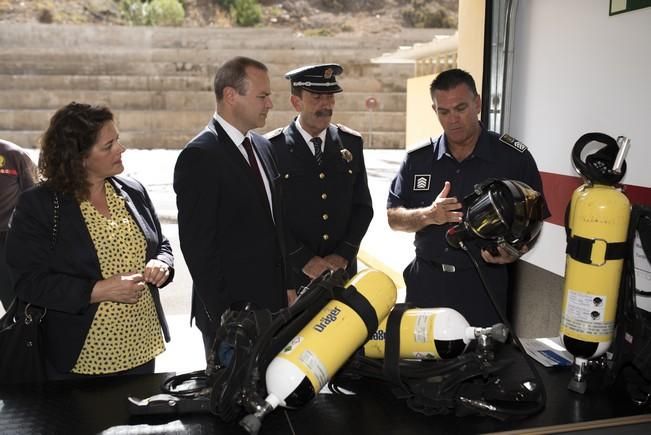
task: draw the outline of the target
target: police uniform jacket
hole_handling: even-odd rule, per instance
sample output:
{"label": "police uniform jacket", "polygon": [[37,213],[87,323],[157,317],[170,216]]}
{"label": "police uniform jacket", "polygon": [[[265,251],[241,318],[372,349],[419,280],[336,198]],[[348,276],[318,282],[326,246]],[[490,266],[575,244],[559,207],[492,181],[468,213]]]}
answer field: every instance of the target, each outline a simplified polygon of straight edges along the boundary
{"label": "police uniform jacket", "polygon": [[294,278],[293,287],[306,284],[309,280],[301,271],[303,267],[312,257],[336,254],[349,261],[348,273],[356,273],[356,257],[361,241],[367,230],[373,215],[372,205],[363,155],[363,140],[360,134],[343,126],[330,125],[327,129],[322,164],[318,165],[314,156],[293,122],[288,126],[267,134],[272,144],[272,150],[278,166],[283,194],[288,255]]}
{"label": "police uniform jacket", "polygon": [[[408,209],[424,207],[430,205],[441,191],[446,180],[451,182],[450,197],[455,196],[460,200],[472,193],[475,185],[491,178],[520,180],[542,194],[542,182],[534,159],[524,145],[505,135],[501,137],[495,133],[482,128],[477,144],[471,155],[459,163],[447,150],[445,136],[431,138],[419,147],[415,148],[408,153],[391,185],[387,204],[387,208],[404,207]],[[430,225],[415,233],[415,244],[417,257],[442,264],[452,265],[459,269],[470,268],[472,264],[466,254],[461,250],[448,246],[444,234],[453,224]],[[468,244],[470,249],[475,251],[474,256],[478,255],[479,244]]]}
{"label": "police uniform jacket", "polygon": [[[25,191],[19,198],[7,239],[8,263],[18,297],[24,301],[47,309],[43,331],[47,357],[58,371],[67,372],[74,366],[99,305],[89,303],[91,291],[97,281],[103,279],[97,254],[80,209],[78,201],[72,195],[57,193],[59,204],[55,243],[52,250],[54,218],[54,192],[42,184]],[[170,276],[165,285],[171,281],[173,276],[173,257],[170,243],[162,233],[159,221],[145,188],[137,181],[124,177],[110,177],[110,182],[118,194],[124,198],[127,209],[146,239],[146,260],[157,259],[170,266]],[[149,284],[158,316],[166,341],[170,339],[157,287]]]}
{"label": "police uniform jacket", "polygon": [[221,314],[235,302],[251,302],[261,307],[275,311],[287,305],[287,296],[284,285],[283,254],[279,233],[282,222],[279,209],[280,201],[279,193],[272,182],[276,176],[269,142],[259,134],[251,133],[251,140],[268,178],[272,195],[273,211],[269,207],[269,201],[263,188],[254,176],[248,163],[219,123],[214,118],[204,130],[188,143],[180,154],[175,167],[173,184],[177,199],[179,233],[181,248],[193,281],[192,316],[203,333],[211,336],[219,325]]}

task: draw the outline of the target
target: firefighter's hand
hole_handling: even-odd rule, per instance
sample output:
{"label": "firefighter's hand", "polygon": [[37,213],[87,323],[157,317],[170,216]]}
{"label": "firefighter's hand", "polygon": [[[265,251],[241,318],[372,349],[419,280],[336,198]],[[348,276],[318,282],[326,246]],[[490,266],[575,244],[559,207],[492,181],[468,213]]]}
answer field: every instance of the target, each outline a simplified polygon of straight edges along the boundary
{"label": "firefighter's hand", "polygon": [[449,181],[445,181],[444,187],[430,206],[425,209],[424,221],[427,226],[433,224],[440,225],[450,223],[457,223],[462,221],[463,214],[460,210],[462,209],[462,205],[456,197],[447,197],[451,189],[451,185]]}
{"label": "firefighter's hand", "polygon": [[332,254],[327,256],[323,259],[326,261],[331,265],[330,269],[333,271],[340,269],[345,269],[348,265],[348,260],[343,257],[336,254]]}
{"label": "firefighter's hand", "polygon": [[484,261],[488,263],[497,264],[507,264],[512,263],[519,259],[520,256],[528,252],[528,248],[526,245],[521,248],[519,256],[515,256],[511,254],[503,248],[501,246],[497,246],[497,248],[499,255],[495,256],[491,254],[488,250],[482,249],[481,251],[481,255]]}
{"label": "firefighter's hand", "polygon": [[306,263],[302,270],[303,273],[311,279],[313,279],[319,276],[326,271],[331,270],[331,264],[321,257],[317,256],[314,256]]}

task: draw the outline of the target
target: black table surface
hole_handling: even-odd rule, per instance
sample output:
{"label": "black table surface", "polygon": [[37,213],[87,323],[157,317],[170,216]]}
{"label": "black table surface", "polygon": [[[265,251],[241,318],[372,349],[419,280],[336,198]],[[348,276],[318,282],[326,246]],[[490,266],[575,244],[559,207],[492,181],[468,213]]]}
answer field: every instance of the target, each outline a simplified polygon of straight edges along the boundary
{"label": "black table surface", "polygon": [[[371,381],[361,381],[355,395],[320,394],[303,408],[296,410],[277,409],[264,419],[260,435],[285,434],[333,435],[338,434],[467,434],[506,431],[517,431],[548,426],[629,416],[648,413],[651,408],[635,406],[619,389],[589,391],[583,395],[571,392],[566,388],[570,377],[570,368],[549,369],[537,366],[546,388],[547,400],[544,411],[528,418],[511,421],[500,421],[489,417],[475,416],[424,416],[409,409],[403,401],[395,398],[384,385]],[[0,387],[0,433],[121,434],[187,433],[198,434],[245,434],[244,430],[235,423],[226,424],[210,414],[151,416],[130,416],[127,404],[127,396],[143,398],[160,393],[161,383],[173,373],[85,380],[51,382],[40,386]],[[512,349],[505,354],[514,361],[507,376],[532,377],[520,354]],[[642,431],[625,433],[651,433],[651,422]]]}

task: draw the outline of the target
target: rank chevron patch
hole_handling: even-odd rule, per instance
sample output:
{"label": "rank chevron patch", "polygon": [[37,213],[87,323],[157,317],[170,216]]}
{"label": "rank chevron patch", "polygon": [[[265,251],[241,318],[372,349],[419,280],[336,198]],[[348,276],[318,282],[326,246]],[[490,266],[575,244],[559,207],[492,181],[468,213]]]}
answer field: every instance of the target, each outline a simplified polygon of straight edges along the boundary
{"label": "rank chevron patch", "polygon": [[426,191],[430,190],[430,186],[431,176],[430,174],[415,174],[414,177],[414,185],[413,190],[416,191]]}

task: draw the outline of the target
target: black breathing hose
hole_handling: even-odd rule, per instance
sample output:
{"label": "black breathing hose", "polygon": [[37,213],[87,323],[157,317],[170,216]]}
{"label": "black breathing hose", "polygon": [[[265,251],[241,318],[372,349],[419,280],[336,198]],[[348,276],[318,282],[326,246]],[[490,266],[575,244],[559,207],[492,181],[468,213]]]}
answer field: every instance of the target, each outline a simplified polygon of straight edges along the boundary
{"label": "black breathing hose", "polygon": [[464,242],[460,242],[460,246],[466,253],[470,259],[478,274],[488,297],[492,305],[498,314],[500,319],[511,333],[514,341],[524,354],[523,357],[527,365],[534,376],[540,388],[541,394],[541,399],[538,403],[538,406],[532,410],[524,410],[520,411],[511,409],[505,409],[491,404],[498,412],[506,414],[519,415],[525,416],[537,413],[544,409],[546,402],[546,390],[541,376],[535,366],[526,355],[525,349],[512,326],[497,304],[481,270],[479,265],[468,249]]}

